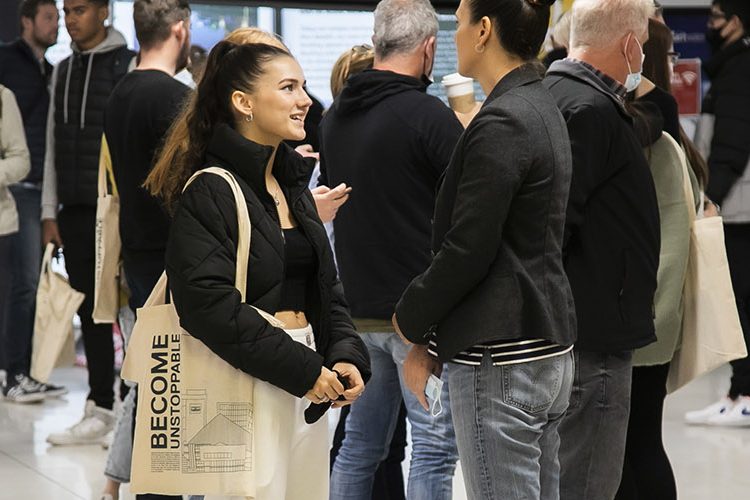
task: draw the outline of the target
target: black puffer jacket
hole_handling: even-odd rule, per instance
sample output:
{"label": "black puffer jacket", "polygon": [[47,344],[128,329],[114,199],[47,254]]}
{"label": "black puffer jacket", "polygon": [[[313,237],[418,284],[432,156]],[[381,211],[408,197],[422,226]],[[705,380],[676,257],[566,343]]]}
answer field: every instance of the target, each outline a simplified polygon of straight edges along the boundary
{"label": "black puffer jacket", "polygon": [[[205,174],[197,178],[182,195],[171,226],[166,255],[166,268],[175,305],[183,327],[231,365],[299,397],[314,386],[323,365],[330,367],[341,360],[357,366],[366,381],[370,375],[369,358],[365,347],[354,329],[337,275],[325,229],[318,217],[313,198],[307,186],[315,162],[304,159],[283,143],[276,154],[274,174],[281,185],[295,220],[314,247],[318,258],[317,280],[308,287],[308,309],[304,311],[313,327],[317,352],[295,341],[283,331],[270,325],[251,307],[241,302],[240,293],[234,288],[238,234],[236,208],[233,195],[226,181],[214,175]],[[284,241],[274,202],[265,189],[265,167],[273,149],[247,140],[228,126],[222,125],[216,129],[208,147],[205,166],[219,166],[233,173],[245,194],[252,225],[247,296],[247,303],[274,315],[279,308],[284,270]]]}

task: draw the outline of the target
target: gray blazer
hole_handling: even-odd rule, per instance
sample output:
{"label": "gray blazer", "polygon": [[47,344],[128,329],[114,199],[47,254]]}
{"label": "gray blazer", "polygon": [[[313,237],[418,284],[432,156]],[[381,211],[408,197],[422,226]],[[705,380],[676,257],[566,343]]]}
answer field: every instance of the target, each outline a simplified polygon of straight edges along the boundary
{"label": "gray blazer", "polygon": [[563,267],[562,252],[564,222],[572,169],[571,151],[566,125],[551,95],[541,82],[536,68],[527,64],[513,71],[499,82],[460,139],[439,191],[433,226],[433,260],[429,268],[414,280],[404,293],[397,307],[397,318],[404,335],[415,343],[425,344],[435,331],[440,360],[447,361],[466,348],[491,340],[546,339],[567,347],[574,342],[576,330],[572,293]]}

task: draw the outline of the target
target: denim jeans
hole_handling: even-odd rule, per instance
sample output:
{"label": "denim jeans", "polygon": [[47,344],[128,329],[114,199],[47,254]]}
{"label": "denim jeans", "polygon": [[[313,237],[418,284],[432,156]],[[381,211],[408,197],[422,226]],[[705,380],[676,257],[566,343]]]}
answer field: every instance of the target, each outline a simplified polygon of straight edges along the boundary
{"label": "denim jeans", "polygon": [[[370,500],[375,472],[379,464],[387,457],[391,440],[396,424],[402,397],[407,409],[407,417],[411,423],[412,455],[406,496],[411,500],[451,500],[453,475],[458,457],[449,403],[449,384],[445,383],[441,397],[443,408],[442,414],[434,418],[424,410],[415,397],[405,386],[403,378],[403,363],[410,348],[403,343],[395,333],[364,333],[362,338],[369,351],[373,375],[364,393],[352,407],[347,419],[343,443],[334,464],[331,479],[330,500]],[[442,377],[445,381],[449,371],[447,366]]]}
{"label": "denim jeans", "polygon": [[451,404],[463,474],[468,496],[470,500],[502,499],[557,500],[559,496],[560,465],[558,459],[559,440],[558,427],[567,408],[573,381],[573,355],[569,353],[551,358],[512,365],[493,366],[489,353],[485,353],[480,366],[450,365]]}
{"label": "denim jeans", "polygon": [[[6,357],[5,355],[8,331],[7,326],[8,313],[10,312],[9,301],[11,293],[11,281],[4,278],[0,278],[0,369],[6,370]],[[6,277],[11,274],[12,264],[12,251],[13,235],[0,235],[0,276]],[[13,381],[13,377],[9,378],[9,386]]]}
{"label": "denim jeans", "polygon": [[632,351],[611,354],[579,351],[575,350],[576,367],[574,383],[568,411],[559,428],[561,443],[559,456],[562,470],[560,482],[561,500],[610,500],[614,498],[620,484],[623,467],[630,405],[632,373]]}
{"label": "denim jeans", "polygon": [[11,274],[3,274],[4,278],[10,277],[11,289],[8,305],[7,334],[4,349],[9,380],[19,373],[28,374],[30,369],[31,351],[37,290],[42,256],[41,249],[41,190],[17,185],[9,187],[15,199],[19,221],[19,231],[12,236]]}

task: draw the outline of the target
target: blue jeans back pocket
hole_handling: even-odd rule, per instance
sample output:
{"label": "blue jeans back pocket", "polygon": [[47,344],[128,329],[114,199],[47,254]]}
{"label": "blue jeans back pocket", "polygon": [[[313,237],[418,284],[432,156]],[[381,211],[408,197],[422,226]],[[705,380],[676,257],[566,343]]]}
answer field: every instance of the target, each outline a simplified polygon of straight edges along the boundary
{"label": "blue jeans back pocket", "polygon": [[503,378],[503,402],[508,405],[516,407],[530,413],[538,413],[549,409],[558,396],[561,387],[563,371],[564,356],[555,356],[551,358],[528,362],[501,366]]}

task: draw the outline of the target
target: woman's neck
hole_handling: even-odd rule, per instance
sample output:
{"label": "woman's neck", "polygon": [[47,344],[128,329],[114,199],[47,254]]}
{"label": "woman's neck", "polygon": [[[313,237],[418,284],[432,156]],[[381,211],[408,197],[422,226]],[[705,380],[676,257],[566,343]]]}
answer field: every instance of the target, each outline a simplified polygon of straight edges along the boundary
{"label": "woman's neck", "polygon": [[516,59],[510,59],[499,54],[497,56],[488,58],[485,64],[480,68],[477,78],[485,95],[488,97],[500,81],[508,74],[517,68],[523,65],[523,61]]}
{"label": "woman's neck", "polygon": [[257,144],[264,146],[269,146],[273,148],[273,152],[269,159],[265,169],[265,179],[267,180],[273,177],[273,168],[277,151],[282,139],[268,137],[250,123],[243,120],[237,121],[237,129],[243,137]]}

